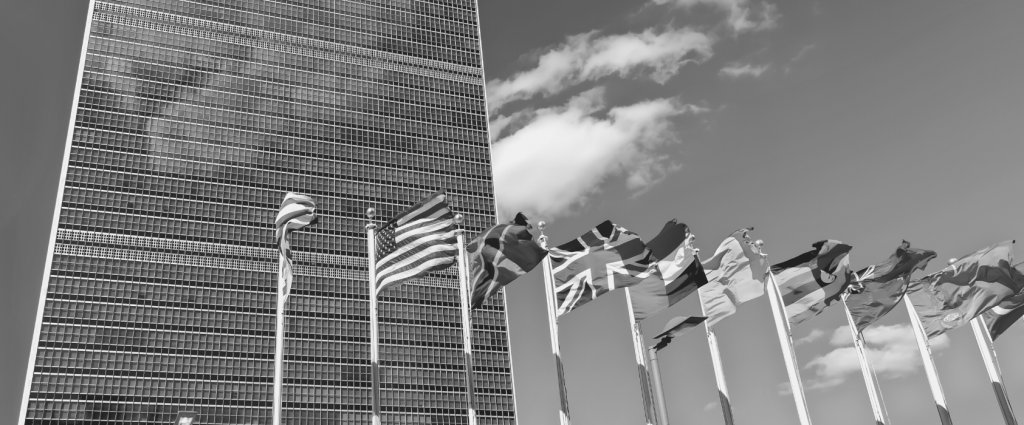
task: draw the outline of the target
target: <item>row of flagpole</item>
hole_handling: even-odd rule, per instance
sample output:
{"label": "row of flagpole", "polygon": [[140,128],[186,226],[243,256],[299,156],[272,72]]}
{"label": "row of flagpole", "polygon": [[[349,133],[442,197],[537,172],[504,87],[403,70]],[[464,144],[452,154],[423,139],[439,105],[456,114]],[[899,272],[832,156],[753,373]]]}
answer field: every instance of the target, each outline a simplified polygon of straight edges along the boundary
{"label": "row of flagpole", "polygon": [[[281,223],[291,196],[308,199],[299,195],[289,194],[278,217],[278,238],[281,245],[279,275],[279,293],[277,306],[273,416],[274,425],[282,424],[285,310],[290,289],[292,268],[287,237],[290,230],[296,230],[315,222],[315,217],[304,222],[306,216],[294,216]],[[627,289],[628,317],[640,381],[646,424],[668,425],[668,417],[656,349],[645,347],[640,323],[634,319],[633,305]],[[800,424],[811,425],[810,415],[799,372],[790,326],[783,299],[774,275],[769,267],[765,284]],[[474,376],[473,372],[471,294],[465,236],[462,230],[457,230],[457,261],[461,306],[463,346],[465,367],[468,425],[476,425],[477,406],[474,391]],[[374,211],[371,207],[366,214],[371,221],[366,225],[369,272],[370,359],[372,380],[372,425],[381,425],[379,321],[376,274],[376,257]],[[558,310],[554,274],[550,258],[545,256],[542,260],[551,341],[559,393],[559,425],[570,425],[569,406],[558,335]],[[982,316],[972,318],[971,324],[1006,425],[1017,425],[1001,376],[991,336]],[[952,424],[925,330],[912,302],[904,299],[936,406],[942,425]],[[844,308],[850,327],[876,424],[888,424],[889,420],[874,371],[871,367],[863,336],[858,330],[843,295]],[[705,322],[707,339],[726,425],[734,425],[733,412],[716,335],[712,326]],[[743,238],[767,264],[762,241],[749,242],[744,231]],[[543,234],[545,224],[540,222],[540,246],[547,250],[547,236]],[[456,224],[461,224],[463,218],[459,214],[455,219]],[[313,215],[313,208],[308,206],[308,215]],[[854,275],[858,281],[867,277]]]}

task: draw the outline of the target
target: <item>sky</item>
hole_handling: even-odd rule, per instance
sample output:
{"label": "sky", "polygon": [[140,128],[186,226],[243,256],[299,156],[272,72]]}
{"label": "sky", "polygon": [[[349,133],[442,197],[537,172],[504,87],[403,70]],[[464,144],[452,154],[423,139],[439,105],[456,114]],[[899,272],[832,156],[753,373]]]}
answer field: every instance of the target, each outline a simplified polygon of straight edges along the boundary
{"label": "sky", "polygon": [[[521,0],[481,2],[480,9],[498,204],[505,217],[522,210],[535,221],[546,220],[551,244],[565,243],[607,218],[649,239],[672,217],[689,224],[706,256],[733,230],[753,225],[770,261],[780,262],[809,249],[812,242],[832,238],[852,245],[851,263],[857,269],[886,259],[903,239],[940,254],[927,272],[940,268],[945,258],[962,256],[999,241],[1024,236],[1019,192],[1024,154],[1024,85],[1019,78],[1024,65],[1024,3],[1014,0],[976,2],[908,0],[898,2],[703,0]],[[86,1],[14,0],[0,10],[0,165],[0,226],[5,295],[0,298],[0,420],[13,424],[20,403],[85,18]],[[642,409],[623,293],[615,291],[562,318],[559,329],[572,418],[575,424],[614,425],[641,423]],[[737,423],[784,425],[798,423],[792,397],[784,392],[786,373],[766,298],[745,303],[737,314],[716,325]],[[813,423],[834,425],[863,424],[872,416],[841,310],[831,309],[792,330]],[[539,269],[507,287],[519,424],[557,425],[557,394]],[[904,311],[899,308],[866,333],[892,423],[935,423],[936,415]],[[706,340],[699,329],[679,338],[659,355],[672,423],[723,424]],[[931,342],[952,416],[957,423],[994,424],[1002,422],[970,329],[963,327]],[[1016,326],[996,342],[1011,402],[1024,410],[1024,326]],[[648,342],[674,316],[699,314],[695,296],[643,323]]]}

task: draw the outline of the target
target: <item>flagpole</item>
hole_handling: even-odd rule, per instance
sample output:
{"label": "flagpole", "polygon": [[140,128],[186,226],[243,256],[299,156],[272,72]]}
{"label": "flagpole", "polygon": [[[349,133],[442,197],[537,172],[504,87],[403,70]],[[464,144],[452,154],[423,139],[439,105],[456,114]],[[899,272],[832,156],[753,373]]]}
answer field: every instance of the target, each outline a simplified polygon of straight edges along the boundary
{"label": "flagpole", "polygon": [[659,425],[669,425],[669,420],[660,371],[657,354],[657,349],[654,347],[648,347],[647,351],[651,367],[650,375],[653,381],[653,386],[657,403],[658,411],[658,417]]}
{"label": "flagpole", "polygon": [[927,336],[920,321],[912,302],[904,296],[904,300],[916,338],[929,384],[942,425],[952,425],[952,421],[947,406],[944,394],[937,374],[937,370],[932,357],[930,347]]}
{"label": "flagpole", "polygon": [[376,287],[376,261],[375,232],[377,225],[372,222],[376,211],[372,208],[368,208],[366,215],[370,221],[366,226],[367,233],[368,279],[369,301],[370,335],[371,392],[372,406],[372,425],[381,425],[380,381],[379,370],[379,340],[378,317],[378,303]]}
{"label": "flagpole", "polygon": [[[557,380],[560,399],[559,421],[560,425],[570,425],[569,407],[562,362],[560,354],[557,320],[557,300],[555,296],[554,283],[552,268],[550,257],[546,255],[542,260],[542,265],[544,276],[544,282],[549,322],[549,329],[551,340],[552,350],[555,362]],[[547,249],[547,236],[543,234],[546,224],[542,221],[537,224],[541,234],[538,238],[542,248]]]}
{"label": "flagpole", "polygon": [[[286,298],[284,281],[285,277],[287,258],[284,253],[279,251],[279,261],[277,309],[276,314],[275,343],[273,405],[273,425],[281,425],[282,421],[283,391],[283,366],[285,323],[285,319],[284,310],[286,306]],[[283,237],[287,237],[286,233]]]}
{"label": "flagpole", "polygon": [[1003,383],[995,349],[988,327],[983,316],[979,316],[971,320],[971,324],[988,374],[1005,422],[1008,425],[1018,425],[1011,406],[1007,391]]}
{"label": "flagpole", "polygon": [[[726,382],[722,360],[716,334],[712,326],[706,321],[704,321],[709,349],[715,374],[724,421],[724,425],[734,425],[731,399]],[[698,290],[698,295],[701,307],[702,316],[708,316],[702,296]],[[700,261],[699,256],[699,249],[695,249],[695,261]]]}
{"label": "flagpole", "polygon": [[[797,365],[797,361],[791,335],[790,324],[783,305],[782,298],[777,286],[774,276],[769,267],[768,274],[769,279],[768,294],[784,358],[799,419],[801,425],[811,425],[809,411]],[[764,242],[760,240],[753,243],[759,255],[766,259],[766,254],[761,251]]]}
{"label": "flagpole", "polygon": [[[465,238],[463,229],[457,229],[456,234],[459,253],[458,258],[458,269],[460,285],[461,311],[463,328],[462,332],[468,408],[468,425],[477,425],[476,411],[477,409],[475,396],[472,345],[472,317],[470,307],[470,291],[468,279]],[[455,223],[461,225],[464,219],[461,214],[456,214]]]}
{"label": "flagpole", "polygon": [[877,425],[886,425],[890,423],[873,368],[867,355],[864,343],[863,336],[859,331],[849,309],[846,304],[848,293],[843,295],[843,301],[844,311],[850,328],[858,358],[875,419]]}
{"label": "flagpole", "polygon": [[631,296],[629,288],[625,288],[627,309],[627,313],[633,342],[635,358],[637,363],[639,380],[640,378],[642,401],[646,424],[651,425],[658,423],[655,416],[654,405],[651,399],[652,391],[651,391],[649,375],[646,362],[646,355],[640,323],[636,322],[634,318],[634,310],[632,306]]}

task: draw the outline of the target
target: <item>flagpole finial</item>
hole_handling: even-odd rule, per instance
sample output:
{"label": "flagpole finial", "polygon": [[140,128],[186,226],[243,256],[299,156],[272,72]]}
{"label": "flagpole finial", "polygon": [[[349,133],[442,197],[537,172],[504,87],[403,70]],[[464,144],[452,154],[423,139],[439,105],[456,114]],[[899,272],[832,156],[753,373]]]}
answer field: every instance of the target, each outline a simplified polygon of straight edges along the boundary
{"label": "flagpole finial", "polygon": [[371,207],[367,209],[366,214],[367,217],[370,221],[366,226],[366,230],[371,230],[376,229],[377,225],[374,223],[372,221],[374,218],[376,213],[375,209]]}
{"label": "flagpole finial", "polygon": [[541,221],[536,225],[541,233],[541,235],[537,238],[543,248],[547,248],[547,237],[544,233],[546,226],[546,221]]}
{"label": "flagpole finial", "polygon": [[[453,221],[454,221],[455,225],[459,226],[463,226],[462,225],[464,221],[464,216],[461,214],[456,214]],[[465,231],[465,230],[460,228],[455,230],[456,234],[459,235],[463,235]]]}
{"label": "flagpole finial", "polygon": [[757,251],[760,256],[765,257],[766,257],[766,253],[763,252],[763,249],[764,241],[759,239],[753,242],[753,246]]}

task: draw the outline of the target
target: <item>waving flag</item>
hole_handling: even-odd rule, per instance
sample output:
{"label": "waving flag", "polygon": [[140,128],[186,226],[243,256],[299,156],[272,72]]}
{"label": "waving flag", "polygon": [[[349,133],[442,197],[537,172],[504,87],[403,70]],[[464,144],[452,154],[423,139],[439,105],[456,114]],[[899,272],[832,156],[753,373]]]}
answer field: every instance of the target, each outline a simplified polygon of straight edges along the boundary
{"label": "waving flag", "polygon": [[766,261],[752,249],[747,233],[754,228],[745,228],[734,232],[722,242],[712,257],[701,264],[706,271],[709,283],[700,287],[699,292],[704,312],[708,318],[708,325],[713,325],[736,312],[738,305],[764,295],[764,280],[767,270]]}
{"label": "waving flag", "polygon": [[943,270],[911,283],[907,295],[912,302],[930,339],[958,327],[1020,292],[1024,287],[1024,274],[1011,266],[1013,241],[1004,241],[965,257]]}
{"label": "waving flag", "polygon": [[640,321],[677,303],[708,282],[707,278],[699,261],[695,261],[694,251],[692,245],[692,236],[687,226],[673,219],[667,223],[661,232],[646,245],[657,259],[661,280],[648,279],[637,285],[628,288],[635,321]]}
{"label": "waving flag", "polygon": [[846,304],[857,327],[857,332],[862,332],[870,325],[892,310],[899,302],[906,292],[911,275],[915,271],[924,269],[930,260],[936,257],[935,251],[911,248],[910,243],[904,240],[901,246],[887,260],[857,272],[864,290],[857,294],[851,293],[846,300]]}
{"label": "waving flag", "polygon": [[704,322],[708,318],[704,317],[675,317],[667,323],[663,332],[654,337],[659,342],[653,348],[660,350],[666,347],[675,338],[680,336],[688,331]]}
{"label": "waving flag", "polygon": [[382,226],[375,236],[376,242],[376,290],[378,294],[383,290],[406,280],[424,275],[432,271],[443,270],[455,262],[458,251],[455,232],[454,215],[449,208],[444,191],[439,191],[395,217]]}
{"label": "waving flag", "polygon": [[636,234],[614,224],[610,221],[605,221],[589,232],[572,241],[549,250],[557,298],[559,303],[557,312],[560,316],[614,289],[633,286],[647,279],[661,280],[657,265],[657,260],[643,242]]}
{"label": "waving flag", "polygon": [[293,278],[293,267],[291,255],[290,244],[288,237],[291,232],[316,223],[318,219],[315,213],[316,207],[312,199],[307,196],[289,192],[285,196],[275,221],[275,237],[279,250],[279,271],[278,275],[280,302],[285,301],[290,294]]}
{"label": "waving flag", "polygon": [[797,325],[817,315],[828,306],[839,300],[844,290],[853,280],[852,272],[849,268],[849,254],[853,247],[834,240],[827,240],[814,243],[813,249],[789,260],[771,266],[791,325]]}
{"label": "waving flag", "polygon": [[990,309],[982,314],[988,329],[991,339],[995,340],[1002,334],[1012,325],[1024,317],[1024,291],[1004,300],[998,305]]}
{"label": "waving flag", "polygon": [[468,246],[470,284],[473,289],[471,308],[479,308],[486,299],[492,296],[501,288],[536,267],[547,253],[535,242],[528,229],[531,227],[523,213],[518,213],[513,221],[508,224],[498,224],[484,231]]}

